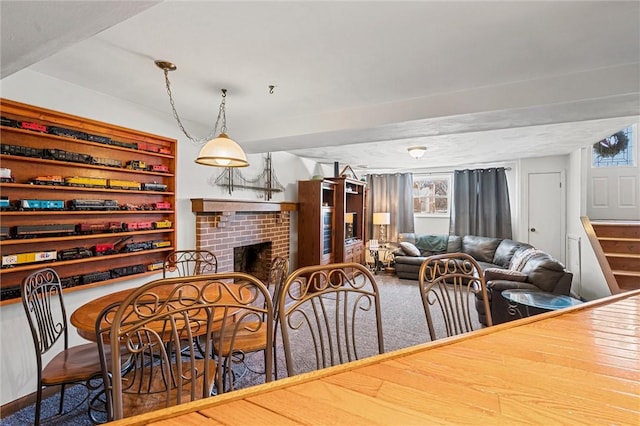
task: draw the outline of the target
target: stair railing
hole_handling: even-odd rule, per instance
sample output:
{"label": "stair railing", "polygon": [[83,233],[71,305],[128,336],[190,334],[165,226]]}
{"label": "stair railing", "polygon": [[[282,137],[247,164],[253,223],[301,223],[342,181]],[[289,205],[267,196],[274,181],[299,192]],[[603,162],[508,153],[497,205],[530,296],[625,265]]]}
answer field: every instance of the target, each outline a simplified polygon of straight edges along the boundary
{"label": "stair railing", "polygon": [[586,216],[581,216],[581,221],[597,259],[605,278],[607,284],[612,294],[618,294],[623,292],[620,288],[610,266],[607,258],[589,218]]}

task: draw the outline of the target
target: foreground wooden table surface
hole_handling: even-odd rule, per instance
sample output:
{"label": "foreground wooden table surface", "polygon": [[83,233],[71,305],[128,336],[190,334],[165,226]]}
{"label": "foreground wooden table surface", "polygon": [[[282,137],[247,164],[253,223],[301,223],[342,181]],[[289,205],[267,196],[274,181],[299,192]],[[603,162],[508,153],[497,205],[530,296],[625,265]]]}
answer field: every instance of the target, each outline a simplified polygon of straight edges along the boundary
{"label": "foreground wooden table surface", "polygon": [[640,291],[634,291],[562,310],[522,319],[465,335],[416,346],[347,364],[289,378],[254,387],[121,420],[113,424],[195,425],[206,424],[242,425],[335,424],[421,424],[607,424],[640,425]]}

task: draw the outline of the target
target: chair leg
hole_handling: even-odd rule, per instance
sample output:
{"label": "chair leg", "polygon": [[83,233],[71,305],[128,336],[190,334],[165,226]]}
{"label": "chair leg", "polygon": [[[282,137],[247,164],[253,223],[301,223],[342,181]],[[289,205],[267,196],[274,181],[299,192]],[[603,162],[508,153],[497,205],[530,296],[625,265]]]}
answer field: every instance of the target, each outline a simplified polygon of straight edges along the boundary
{"label": "chair leg", "polygon": [[40,422],[41,407],[42,395],[42,387],[39,383],[38,389],[36,393],[36,403],[34,420],[34,424],[35,426],[39,426]]}
{"label": "chair leg", "polygon": [[268,352],[265,347],[264,354],[264,359],[265,375],[265,382],[266,380],[266,373],[267,357],[269,356],[267,352]]}
{"label": "chair leg", "polygon": [[66,385],[64,384],[61,385],[60,397],[59,410],[58,414],[60,414],[63,412],[64,404],[64,399],[65,389]]}
{"label": "chair leg", "polygon": [[[88,411],[90,420],[94,424],[101,424],[113,420],[110,414],[110,400],[107,388],[100,373],[87,381],[86,386],[89,391],[89,396]],[[97,382],[94,386],[93,382]]]}
{"label": "chair leg", "polygon": [[276,347],[274,344],[273,351],[273,372],[275,380],[278,380],[278,376],[277,357]]}

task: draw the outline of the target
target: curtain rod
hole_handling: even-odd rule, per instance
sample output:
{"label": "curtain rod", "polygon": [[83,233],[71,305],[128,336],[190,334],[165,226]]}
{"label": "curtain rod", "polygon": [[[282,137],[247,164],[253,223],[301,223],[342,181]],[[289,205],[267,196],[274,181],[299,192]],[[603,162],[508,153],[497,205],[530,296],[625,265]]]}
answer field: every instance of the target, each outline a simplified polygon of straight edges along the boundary
{"label": "curtain rod", "polygon": [[[415,172],[414,175],[427,175],[442,174],[446,174],[453,173],[457,170],[455,169],[451,170],[446,170],[430,172]],[[505,171],[511,171],[513,167],[504,167]],[[458,169],[461,170],[476,170],[474,169]],[[499,167],[488,167],[491,168],[501,168]]]}
{"label": "curtain rod", "polygon": [[[400,175],[410,173],[414,175],[429,175],[446,174],[450,174],[454,173],[456,169],[451,170],[447,170],[428,172],[413,172],[409,171],[405,172],[380,173],[362,173],[362,176],[371,176],[380,175],[378,176],[387,175]],[[509,167],[504,167],[505,171],[511,171],[513,167],[507,166]],[[467,168],[465,169],[458,169],[461,170],[476,170]],[[487,167],[490,168],[501,168],[499,167]],[[479,169],[481,168],[476,168]]]}

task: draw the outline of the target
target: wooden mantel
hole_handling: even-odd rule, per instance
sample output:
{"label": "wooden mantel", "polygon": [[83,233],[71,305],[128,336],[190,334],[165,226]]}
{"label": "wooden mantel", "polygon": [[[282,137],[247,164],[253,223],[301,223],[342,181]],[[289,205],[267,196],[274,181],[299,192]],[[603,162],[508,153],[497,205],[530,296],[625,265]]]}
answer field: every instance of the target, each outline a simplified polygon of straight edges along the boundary
{"label": "wooden mantel", "polygon": [[191,199],[192,207],[192,212],[199,213],[235,212],[270,212],[293,211],[297,211],[297,203],[293,202],[277,202],[255,201],[232,200],[224,199],[208,199],[199,198],[195,199]]}

